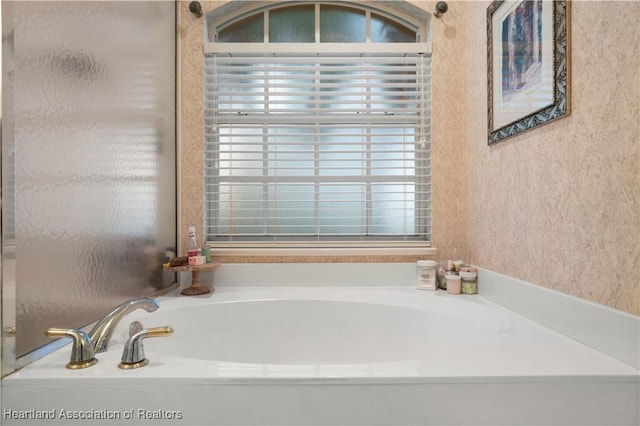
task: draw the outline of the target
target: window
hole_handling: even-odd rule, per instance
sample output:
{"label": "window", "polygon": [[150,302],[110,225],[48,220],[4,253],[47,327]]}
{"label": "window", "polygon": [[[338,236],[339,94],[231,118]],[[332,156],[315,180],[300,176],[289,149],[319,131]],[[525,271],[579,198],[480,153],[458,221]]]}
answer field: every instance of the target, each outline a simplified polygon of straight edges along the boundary
{"label": "window", "polygon": [[376,11],[340,4],[305,4],[261,10],[218,25],[208,24],[210,42],[206,46],[205,71],[205,228],[207,241],[336,241],[381,242],[429,241],[430,237],[430,55],[423,38],[425,30]]}

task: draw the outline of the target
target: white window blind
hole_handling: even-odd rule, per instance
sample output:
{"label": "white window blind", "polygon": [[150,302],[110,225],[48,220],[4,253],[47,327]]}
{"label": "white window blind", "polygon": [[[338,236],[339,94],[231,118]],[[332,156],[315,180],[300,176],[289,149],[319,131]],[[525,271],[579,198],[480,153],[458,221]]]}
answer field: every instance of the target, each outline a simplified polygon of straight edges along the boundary
{"label": "white window blind", "polygon": [[308,56],[210,54],[205,59],[205,236],[208,241],[277,240],[315,241],[330,240],[346,241],[381,240],[404,241],[430,239],[430,57],[420,54]]}

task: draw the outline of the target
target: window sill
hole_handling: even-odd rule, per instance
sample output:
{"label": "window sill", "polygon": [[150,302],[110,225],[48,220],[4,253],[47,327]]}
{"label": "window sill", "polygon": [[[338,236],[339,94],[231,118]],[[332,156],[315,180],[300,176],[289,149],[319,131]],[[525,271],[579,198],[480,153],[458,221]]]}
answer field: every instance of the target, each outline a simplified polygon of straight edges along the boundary
{"label": "window sill", "polygon": [[215,257],[316,257],[357,256],[433,256],[438,253],[438,249],[422,243],[416,244],[410,243],[402,246],[395,245],[360,246],[334,244],[330,246],[319,245],[314,247],[294,244],[281,244],[276,246],[267,244],[261,245],[249,245],[210,244]]}

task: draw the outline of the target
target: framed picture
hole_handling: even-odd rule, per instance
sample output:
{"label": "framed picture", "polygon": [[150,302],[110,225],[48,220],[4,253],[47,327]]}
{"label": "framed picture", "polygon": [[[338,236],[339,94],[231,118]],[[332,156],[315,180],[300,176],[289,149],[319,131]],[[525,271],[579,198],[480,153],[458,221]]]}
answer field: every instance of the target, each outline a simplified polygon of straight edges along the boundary
{"label": "framed picture", "polygon": [[568,0],[496,0],[491,3],[487,10],[488,72],[488,144],[493,144],[569,114]]}

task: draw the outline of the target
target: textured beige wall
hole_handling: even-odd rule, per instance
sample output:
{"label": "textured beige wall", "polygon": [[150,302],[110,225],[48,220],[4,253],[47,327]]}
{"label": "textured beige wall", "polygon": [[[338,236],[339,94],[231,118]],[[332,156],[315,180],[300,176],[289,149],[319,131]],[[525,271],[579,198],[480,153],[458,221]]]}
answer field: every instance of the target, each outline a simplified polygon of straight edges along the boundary
{"label": "textured beige wall", "polygon": [[[197,235],[203,236],[204,172],[204,109],[203,104],[204,94],[203,90],[204,62],[203,58],[204,40],[204,17],[199,18],[190,13],[188,7],[189,1],[180,1],[178,7],[178,45],[177,52],[178,58],[177,130],[177,157],[178,193],[177,197],[178,209],[178,253],[184,253],[183,246],[189,226],[196,226]],[[201,2],[205,11],[213,9],[216,2]]]}
{"label": "textured beige wall", "polygon": [[[448,14],[433,20],[432,137],[433,246],[440,248],[440,258],[456,257],[501,273],[635,314],[640,314],[640,191],[639,119],[640,115],[640,26],[640,2],[573,2],[571,9],[571,116],[491,146],[487,146],[486,81],[486,9],[490,1],[450,1]],[[179,227],[181,234],[190,224],[196,224],[201,235],[203,195],[202,175],[203,147],[202,75],[203,21],[188,13],[188,1],[180,4],[179,182]],[[412,1],[418,6],[433,11],[435,1]],[[226,2],[202,2],[205,12]]]}
{"label": "textured beige wall", "polygon": [[635,314],[640,314],[640,158],[639,150],[640,90],[640,2],[590,2],[578,1],[571,4],[571,115],[490,147],[486,143],[486,8],[491,2],[454,2],[450,8],[451,15],[464,15],[464,31],[474,36],[456,40],[451,46],[450,54],[459,58],[459,75],[453,69],[446,84],[452,88],[463,85],[465,94],[461,103],[463,123],[448,122],[468,127],[464,148],[468,155],[465,165],[468,215],[465,225],[468,259],[483,267],[572,295]]}
{"label": "textured beige wall", "polygon": [[[469,81],[470,69],[461,59],[463,51],[477,36],[468,30],[468,18],[465,5],[449,3],[449,11],[440,18],[432,18],[432,206],[433,246],[439,249],[441,259],[463,259],[468,261],[467,247],[469,239],[474,237],[467,230],[469,211],[469,188],[467,167],[469,156],[467,144],[471,137],[467,118],[483,107],[474,103],[468,98],[469,86],[474,83]],[[426,6],[429,11],[435,10],[435,2],[431,2]]]}

